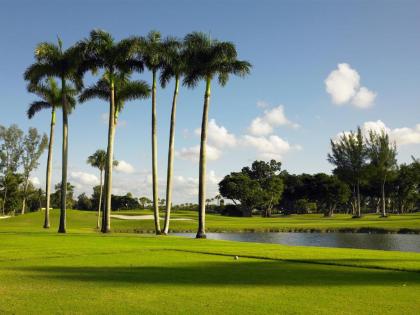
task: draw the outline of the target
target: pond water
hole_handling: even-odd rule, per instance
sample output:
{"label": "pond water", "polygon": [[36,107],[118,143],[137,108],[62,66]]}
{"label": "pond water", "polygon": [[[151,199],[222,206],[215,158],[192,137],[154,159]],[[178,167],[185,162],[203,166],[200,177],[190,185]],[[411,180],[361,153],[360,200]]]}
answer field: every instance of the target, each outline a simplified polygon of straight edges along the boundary
{"label": "pond water", "polygon": [[[207,233],[207,238],[217,240],[226,240],[247,242],[268,243],[303,246],[316,246],[325,247],[348,248],[402,251],[413,252],[420,252],[420,235],[416,234],[382,234],[348,233],[289,233],[283,232],[249,233],[245,232],[243,233]],[[174,235],[189,237],[195,237],[194,233],[174,233]]]}

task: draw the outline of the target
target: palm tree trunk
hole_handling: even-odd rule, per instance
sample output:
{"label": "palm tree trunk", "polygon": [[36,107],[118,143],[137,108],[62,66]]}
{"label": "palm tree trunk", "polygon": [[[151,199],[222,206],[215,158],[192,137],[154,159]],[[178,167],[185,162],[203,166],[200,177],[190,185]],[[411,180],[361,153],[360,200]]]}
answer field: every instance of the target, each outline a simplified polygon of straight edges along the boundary
{"label": "palm tree trunk", "polygon": [[100,215],[102,202],[103,188],[103,171],[101,168],[100,173],[100,192],[99,201],[97,217],[97,229],[101,228],[100,227]]}
{"label": "palm tree trunk", "polygon": [[360,191],[360,183],[358,179],[357,182],[357,217],[361,217],[361,208]]}
{"label": "palm tree trunk", "polygon": [[111,231],[110,224],[111,205],[112,185],[112,175],[113,157],[113,153],[115,130],[115,89],[114,82],[112,79],[111,84],[110,106],[109,117],[108,142],[107,152],[106,171],[105,181],[106,179],[105,194],[105,209],[103,217],[102,232],[104,233],[108,233]]}
{"label": "palm tree trunk", "polygon": [[157,235],[161,234],[160,226],[158,198],[158,185],[157,162],[157,128],[156,105],[156,70],[153,70],[152,96],[152,167],[153,189],[153,205],[154,211],[155,231]]}
{"label": "palm tree trunk", "polygon": [[29,181],[29,177],[25,175],[25,179],[24,186],[23,196],[22,205],[21,214],[25,214],[26,206],[27,192]]}
{"label": "palm tree trunk", "polygon": [[167,177],[166,198],[166,209],[164,229],[163,234],[168,234],[169,230],[170,218],[171,207],[172,201],[172,186],[174,151],[175,121],[176,123],[176,111],[177,99],[179,87],[179,78],[180,77],[176,76],[175,83],[175,90],[174,90],[172,106],[170,128],[169,146],[168,155]]}
{"label": "palm tree trunk", "polygon": [[382,201],[382,212],[381,216],[383,217],[386,217],[386,209],[385,192],[385,184],[386,180],[384,177],[384,179],[381,186],[382,198],[381,197]]}
{"label": "palm tree trunk", "polygon": [[202,120],[201,133],[200,149],[199,170],[199,216],[198,229],[197,233],[196,238],[206,238],[205,229],[205,215],[206,185],[206,150],[207,136],[208,114],[210,102],[211,82],[211,78],[208,77],[206,80],[206,87],[204,99],[204,103]]}
{"label": "palm tree trunk", "polygon": [[62,107],[63,119],[62,134],[63,138],[62,147],[62,171],[61,194],[61,200],[60,219],[58,233],[66,233],[66,208],[67,186],[67,178],[68,156],[68,115],[67,100],[65,90],[65,79],[62,79]]}
{"label": "palm tree trunk", "polygon": [[44,223],[44,228],[50,228],[49,212],[50,206],[51,185],[52,171],[52,156],[54,137],[54,131],[56,116],[55,111],[55,107],[53,107],[51,117],[50,134],[48,150],[47,166],[46,173],[46,203]]}

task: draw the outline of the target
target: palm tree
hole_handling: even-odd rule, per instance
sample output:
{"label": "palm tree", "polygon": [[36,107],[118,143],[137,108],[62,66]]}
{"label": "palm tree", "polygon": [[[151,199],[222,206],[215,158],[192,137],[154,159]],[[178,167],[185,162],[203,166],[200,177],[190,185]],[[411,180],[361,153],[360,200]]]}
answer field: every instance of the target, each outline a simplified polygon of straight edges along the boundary
{"label": "palm tree", "polygon": [[241,61],[237,59],[237,52],[234,44],[229,42],[220,42],[212,39],[204,33],[194,32],[185,36],[185,42],[189,68],[184,80],[184,84],[191,87],[195,87],[200,80],[205,80],[206,84],[204,99],[204,103],[201,130],[199,169],[199,224],[196,238],[205,238],[205,218],[206,184],[206,149],[207,135],[208,115],[210,100],[211,83],[213,78],[217,76],[220,85],[224,86],[227,82],[231,73],[242,77],[246,75],[250,72],[251,64],[246,61]]}
{"label": "palm tree", "polygon": [[[100,172],[100,192],[98,208],[97,219],[97,229],[99,229],[100,225],[100,213],[102,204],[103,186],[103,173],[105,169],[106,165],[107,154],[105,150],[98,149],[94,154],[93,154],[88,157],[87,162],[89,164],[93,167],[98,168]],[[114,160],[113,162],[113,166],[118,166],[118,161]]]}
{"label": "palm tree", "polygon": [[161,40],[161,34],[157,31],[150,31],[146,38],[137,38],[139,56],[146,66],[152,73],[152,169],[153,191],[153,204],[155,228],[156,234],[161,234],[159,213],[158,196],[158,185],[157,162],[157,129],[156,96],[157,72],[161,68],[165,50]]}
{"label": "palm tree", "polygon": [[[130,75],[120,73],[114,76],[113,92],[111,93],[111,86],[109,82],[109,77],[106,73],[102,79],[101,79],[95,84],[83,90],[79,97],[79,101],[82,103],[93,98],[98,98],[110,102],[110,96],[114,95],[115,110],[113,116],[112,122],[114,130],[117,123],[119,114],[123,108],[126,101],[144,98],[148,97],[150,93],[150,88],[146,82],[142,81],[129,81]],[[103,225],[102,226],[102,232],[110,232],[110,221],[111,201],[110,197],[105,203],[104,214],[102,218]],[[109,169],[107,174],[108,158],[108,151],[107,153],[105,166],[105,193],[111,193],[111,189],[107,189],[107,185],[112,188],[111,183],[106,181],[110,176]],[[111,142],[113,147],[115,131],[113,131]],[[118,162],[114,160],[112,166],[118,165]]]}
{"label": "palm tree", "polygon": [[61,195],[60,220],[58,233],[66,233],[66,207],[67,185],[68,151],[68,115],[70,111],[70,104],[68,103],[67,92],[68,83],[73,83],[78,90],[82,88],[83,84],[78,71],[81,58],[80,51],[76,45],[65,50],[63,50],[62,40],[58,37],[58,44],[44,42],[39,44],[35,51],[36,62],[29,67],[25,72],[24,76],[32,85],[36,85],[44,79],[51,77],[55,77],[61,80],[61,87],[63,127],[62,132],[63,139],[62,144],[62,176],[61,187],[62,191]]}
{"label": "palm tree", "polygon": [[[135,70],[139,71],[143,71],[143,62],[132,58],[135,46],[135,40],[129,39],[116,42],[109,33],[102,30],[93,30],[88,38],[77,44],[84,52],[83,64],[80,68],[80,72],[84,73],[89,70],[95,73],[97,69],[104,69],[105,73],[103,77],[95,86],[85,91],[85,99],[90,98],[88,93],[93,92],[92,97],[97,97],[108,100],[110,104],[109,111],[108,140],[107,151],[107,161],[105,169],[105,211],[102,222],[102,233],[110,233],[111,192],[112,194],[112,168],[114,141],[116,124],[119,110],[116,107],[116,82],[119,76],[130,73]],[[145,82],[140,81],[143,88],[146,88]],[[106,95],[102,94],[104,92],[108,93]],[[95,91],[100,93],[94,94]],[[141,90],[145,93],[145,89]],[[140,94],[144,97],[144,93]]]}
{"label": "palm tree", "polygon": [[[40,99],[40,100],[32,102],[29,107],[27,113],[28,118],[31,119],[38,112],[44,109],[51,109],[51,116],[50,131],[48,149],[48,153],[46,173],[46,206],[44,224],[43,228],[49,228],[50,226],[49,214],[51,189],[52,165],[52,158],[54,138],[54,133],[56,118],[56,109],[61,107],[62,96],[61,89],[59,89],[56,81],[52,77],[46,78],[46,84],[41,83],[37,84],[28,84],[28,91],[37,95]],[[76,91],[67,86],[67,103],[70,109],[74,108],[76,103],[75,99],[71,94]]]}
{"label": "palm tree", "polygon": [[172,77],[175,79],[174,91],[173,94],[170,127],[167,172],[166,199],[166,210],[163,234],[168,234],[169,230],[171,208],[172,204],[172,181],[173,175],[174,153],[175,124],[176,120],[176,112],[177,100],[179,89],[179,83],[181,76],[185,73],[187,65],[183,45],[181,42],[175,39],[168,39],[164,44],[164,49],[163,64],[160,79],[161,85],[164,89]]}

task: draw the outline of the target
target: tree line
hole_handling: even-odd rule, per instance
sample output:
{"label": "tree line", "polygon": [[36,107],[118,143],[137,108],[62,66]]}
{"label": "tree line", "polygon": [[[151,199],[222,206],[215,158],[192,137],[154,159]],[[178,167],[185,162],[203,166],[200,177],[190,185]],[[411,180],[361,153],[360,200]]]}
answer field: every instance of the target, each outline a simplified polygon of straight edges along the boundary
{"label": "tree line", "polygon": [[351,214],[355,218],[361,217],[363,213],[374,212],[385,218],[391,212],[400,214],[420,210],[420,160],[413,158],[411,163],[398,165],[396,159],[397,151],[395,143],[391,142],[385,131],[370,131],[365,137],[359,127],[357,130],[342,134],[336,139],[331,139],[331,151],[328,155],[328,161],[335,166],[332,176],[324,173],[313,174],[290,174],[286,171],[281,169],[281,163],[274,160],[269,162],[255,161],[251,167],[245,167],[239,172],[233,172],[223,178],[219,185],[220,194],[225,198],[231,200],[232,204],[224,207],[221,212],[230,215],[250,216],[255,212],[267,217],[271,216],[273,212],[285,214],[300,213],[313,213],[320,212],[327,216],[331,216],[336,212]]}
{"label": "tree line", "polygon": [[26,134],[16,125],[12,125],[9,127],[0,126],[0,203],[2,216],[11,212],[24,214],[28,208],[33,211],[39,209],[42,198],[42,190],[36,189],[30,180],[31,175],[39,164],[39,159],[47,146],[48,138],[46,134],[40,134],[36,128],[29,128]]}
{"label": "tree line", "polygon": [[[28,82],[28,91],[37,95],[39,99],[30,105],[27,114],[30,119],[37,112],[44,109],[51,110],[50,132],[47,162],[45,228],[49,227],[49,216],[51,189],[52,156],[56,110],[60,108],[62,115],[62,161],[59,233],[66,232],[68,146],[69,129],[68,116],[75,109],[77,104],[98,98],[108,103],[109,109],[106,156],[104,171],[104,207],[101,223],[101,232],[108,233],[111,229],[110,213],[112,206],[112,170],[114,159],[114,146],[115,130],[119,115],[127,101],[151,98],[151,105],[153,202],[155,229],[156,234],[167,234],[169,230],[172,194],[172,184],[174,156],[174,143],[177,101],[180,85],[193,88],[204,80],[205,86],[200,143],[199,174],[199,214],[197,238],[205,238],[206,165],[207,124],[212,82],[216,78],[221,86],[226,85],[230,75],[244,76],[250,73],[251,63],[238,59],[235,46],[232,42],[218,41],[203,33],[195,32],[186,35],[182,40],[172,37],[163,38],[159,32],[153,30],[146,36],[133,36],[117,41],[109,33],[102,30],[92,30],[88,37],[65,49],[60,38],[57,44],[46,42],[38,44],[35,50],[35,62],[26,69],[24,77]],[[159,82],[162,88],[166,87],[172,79],[174,83],[170,127],[168,157],[166,201],[164,229],[160,228],[158,197],[157,139],[157,109],[156,96]],[[131,79],[134,73],[142,73],[145,68],[151,73],[151,87],[147,81]],[[96,83],[88,87],[84,86],[84,75],[89,72],[100,78]]]}

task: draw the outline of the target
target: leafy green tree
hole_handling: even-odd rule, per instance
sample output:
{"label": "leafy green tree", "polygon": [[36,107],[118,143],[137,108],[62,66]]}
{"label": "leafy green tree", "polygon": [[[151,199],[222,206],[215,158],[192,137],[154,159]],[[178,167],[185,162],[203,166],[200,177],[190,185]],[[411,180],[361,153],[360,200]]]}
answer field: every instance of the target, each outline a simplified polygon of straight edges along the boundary
{"label": "leafy green tree", "polygon": [[[117,42],[114,39],[109,33],[102,30],[93,30],[88,38],[79,43],[78,45],[84,53],[83,64],[80,68],[80,72],[84,73],[89,70],[95,73],[99,69],[104,69],[104,76],[93,86],[85,90],[80,97],[79,101],[83,102],[92,98],[100,98],[109,101],[109,115],[108,134],[107,161],[105,169],[105,211],[102,221],[102,232],[106,233],[110,232],[111,195],[112,195],[112,171],[115,131],[119,112],[120,112],[125,101],[140,98],[144,98],[148,96],[148,85],[142,81],[131,82],[130,87],[137,87],[134,91],[129,89],[129,76],[134,71],[142,72],[144,63],[134,58],[136,41],[132,39],[127,39]],[[123,96],[122,87],[126,87],[126,91],[130,91],[129,96]]]}
{"label": "leafy green tree", "polygon": [[186,71],[188,66],[183,43],[175,39],[169,39],[164,44],[164,50],[162,70],[160,77],[160,81],[162,88],[165,88],[170,79],[174,78],[175,82],[172,102],[172,106],[170,124],[169,144],[168,155],[167,174],[166,197],[166,205],[165,220],[163,234],[168,234],[169,230],[171,208],[172,204],[172,181],[173,175],[174,153],[175,128],[177,100],[179,89],[179,81]]}
{"label": "leafy green tree", "polygon": [[84,193],[83,193],[78,196],[76,204],[76,208],[80,210],[91,210],[92,208],[92,200]]}
{"label": "leafy green tree", "polygon": [[[51,114],[50,131],[48,147],[48,154],[46,172],[46,200],[44,224],[43,228],[49,228],[50,226],[49,212],[50,208],[51,183],[52,173],[52,158],[56,117],[56,109],[61,108],[62,96],[62,92],[54,78],[49,77],[43,82],[39,82],[36,84],[28,84],[28,91],[37,95],[40,99],[31,103],[28,108],[27,115],[30,120],[36,113],[44,109],[51,109]],[[65,90],[67,91],[67,102],[70,109],[75,107],[76,102],[73,96],[77,92],[68,86]]]}
{"label": "leafy green tree", "polygon": [[343,204],[347,202],[351,194],[349,187],[335,176],[331,176],[323,173],[314,174],[311,187],[312,196],[312,200],[316,201],[319,207],[324,210],[324,216],[330,217],[333,215],[335,210],[339,204]]}
{"label": "leafy green tree", "polygon": [[78,90],[82,88],[83,84],[79,70],[82,59],[80,48],[76,46],[63,50],[62,40],[58,38],[58,44],[49,43],[45,42],[38,45],[35,50],[35,54],[36,62],[27,69],[24,75],[25,79],[29,81],[31,85],[37,85],[45,79],[52,77],[58,78],[61,82],[62,110],[63,123],[62,130],[63,135],[62,148],[62,190],[60,208],[60,219],[58,233],[66,233],[67,178],[68,160],[68,115],[71,110],[71,104],[69,104],[67,96],[68,96],[67,87],[72,84]]}
{"label": "leafy green tree", "polygon": [[248,175],[242,172],[234,172],[225,176],[219,184],[219,191],[222,196],[226,198],[231,200],[237,207],[239,207],[244,217],[245,216],[252,216],[252,210],[259,206],[262,201],[262,189],[256,180],[251,179]]}
{"label": "leafy green tree", "polygon": [[46,134],[42,136],[39,134],[36,128],[29,128],[28,134],[24,137],[23,142],[22,162],[23,172],[23,198],[21,212],[23,215],[25,212],[26,204],[28,188],[30,175],[39,165],[39,159],[43,153],[46,147],[48,142],[48,138]]}
{"label": "leafy green tree", "polygon": [[335,166],[334,173],[342,180],[348,183],[352,186],[356,201],[355,204],[355,217],[361,217],[361,209],[360,186],[362,180],[366,174],[367,152],[364,139],[360,128],[358,128],[356,132],[351,132],[347,134],[343,134],[336,140],[331,140],[331,148],[332,152],[328,155],[328,161]]}
{"label": "leafy green tree", "polygon": [[242,172],[248,175],[252,179],[258,181],[258,182],[262,189],[261,202],[261,207],[264,209],[263,214],[264,217],[271,217],[271,213],[273,206],[279,203],[284,187],[283,181],[280,175],[281,167],[281,163],[274,160],[269,161],[271,162],[259,161],[254,161],[251,168],[247,167],[243,168]]}
{"label": "leafy green tree", "polygon": [[152,148],[152,170],[153,192],[153,205],[155,229],[156,234],[161,234],[160,221],[159,215],[158,192],[157,152],[157,106],[156,101],[157,79],[157,72],[162,68],[165,52],[165,48],[162,42],[160,32],[151,30],[145,38],[137,38],[139,56],[146,66],[152,73]]}
{"label": "leafy green tree", "polygon": [[207,137],[208,115],[210,101],[211,83],[213,78],[217,77],[220,85],[225,86],[231,74],[237,75],[242,77],[250,73],[251,65],[248,61],[241,61],[237,59],[237,52],[234,44],[229,42],[220,42],[212,39],[204,33],[194,32],[187,35],[184,40],[186,48],[186,56],[189,67],[184,79],[184,84],[190,87],[195,87],[203,79],[206,83],[201,130],[199,168],[199,222],[196,238],[205,238],[205,215],[206,185],[206,151]]}
{"label": "leafy green tree", "polygon": [[397,155],[396,147],[395,143],[393,144],[390,143],[389,136],[383,131],[379,133],[370,130],[367,142],[367,151],[368,157],[370,161],[369,167],[374,177],[378,178],[381,182],[381,190],[382,212],[383,217],[387,216],[386,211],[385,186],[387,181],[394,175],[397,165],[396,155]]}
{"label": "leafy green tree", "polygon": [[[61,205],[62,195],[62,185],[63,184],[59,183],[55,185],[55,191],[51,196],[51,202],[52,206],[57,208]],[[73,209],[74,205],[75,205],[74,194],[74,189],[75,187],[69,182],[67,183],[66,192],[66,208],[69,209]]]}
{"label": "leafy green tree", "polygon": [[141,209],[144,209],[152,204],[152,200],[144,196],[139,198],[139,202]]}
{"label": "leafy green tree", "polygon": [[[12,186],[16,191],[17,183],[21,182],[21,177],[16,175],[17,172],[22,163],[21,157],[24,149],[23,144],[23,132],[17,125],[13,124],[8,128],[0,125],[0,169],[2,172],[3,194],[2,213],[5,214],[6,210],[6,206],[8,199],[8,193],[10,194]],[[14,206],[13,209],[17,209]]]}

